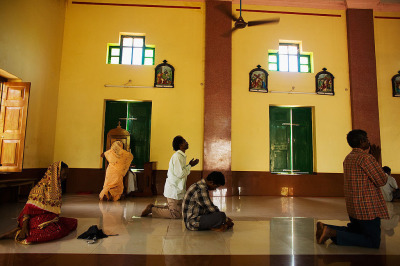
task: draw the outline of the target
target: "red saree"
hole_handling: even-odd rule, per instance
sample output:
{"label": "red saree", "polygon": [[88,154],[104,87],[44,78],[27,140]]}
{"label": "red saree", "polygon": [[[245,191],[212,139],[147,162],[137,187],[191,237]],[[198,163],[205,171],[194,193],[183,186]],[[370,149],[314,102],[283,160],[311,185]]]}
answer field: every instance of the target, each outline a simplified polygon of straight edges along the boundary
{"label": "red saree", "polygon": [[24,216],[28,216],[28,235],[23,239],[18,238],[20,231],[18,231],[15,238],[17,242],[24,244],[36,243],[50,241],[64,237],[77,228],[77,219],[72,218],[60,217],[62,199],[61,196],[61,182],[60,178],[61,168],[61,162],[54,162],[48,169],[45,175],[31,191],[29,195],[27,203],[18,218],[19,229],[23,227]]}
{"label": "red saree", "polygon": [[[23,219],[23,215],[30,215],[29,226],[29,233],[28,237],[21,241],[24,244],[37,243],[41,242],[45,242],[58,239],[64,237],[77,228],[77,219],[64,217],[59,217],[59,215],[46,211],[35,206],[27,203],[19,216],[18,221],[20,227],[22,228]],[[47,224],[48,221],[53,221]]]}

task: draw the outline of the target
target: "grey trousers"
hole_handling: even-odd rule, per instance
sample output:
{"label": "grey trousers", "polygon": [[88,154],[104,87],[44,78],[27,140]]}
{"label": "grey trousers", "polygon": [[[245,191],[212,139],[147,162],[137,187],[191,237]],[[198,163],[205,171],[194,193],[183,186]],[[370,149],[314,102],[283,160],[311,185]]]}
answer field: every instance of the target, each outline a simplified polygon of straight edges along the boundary
{"label": "grey trousers", "polygon": [[215,212],[213,213],[200,216],[199,229],[200,230],[209,230],[212,228],[216,228],[220,226],[224,223],[226,222],[226,214],[223,212]]}

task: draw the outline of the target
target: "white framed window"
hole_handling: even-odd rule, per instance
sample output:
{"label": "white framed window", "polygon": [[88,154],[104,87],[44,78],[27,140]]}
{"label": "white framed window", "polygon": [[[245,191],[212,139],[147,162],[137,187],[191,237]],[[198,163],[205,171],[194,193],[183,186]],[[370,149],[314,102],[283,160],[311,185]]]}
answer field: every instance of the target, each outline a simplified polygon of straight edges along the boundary
{"label": "white framed window", "polygon": [[272,71],[291,72],[311,73],[312,67],[311,53],[300,53],[300,45],[296,43],[279,43],[279,50],[269,50],[268,55],[268,70]]}
{"label": "white framed window", "polygon": [[141,65],[154,65],[155,47],[145,45],[145,36],[125,35],[121,35],[119,46],[118,44],[108,44],[108,52],[107,63],[110,64]]}

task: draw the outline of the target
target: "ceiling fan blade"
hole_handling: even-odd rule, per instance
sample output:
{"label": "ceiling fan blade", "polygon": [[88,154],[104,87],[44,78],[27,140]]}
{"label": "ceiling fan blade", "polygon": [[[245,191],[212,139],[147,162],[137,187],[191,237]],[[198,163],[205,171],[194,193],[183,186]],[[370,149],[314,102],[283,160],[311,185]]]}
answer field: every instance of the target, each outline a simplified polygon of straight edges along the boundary
{"label": "ceiling fan blade", "polygon": [[224,4],[221,4],[216,6],[218,9],[219,10],[224,14],[234,21],[238,20],[237,19],[237,17],[231,13],[231,10],[228,10]]}
{"label": "ceiling fan blade", "polygon": [[226,37],[229,37],[232,33],[238,29],[239,28],[233,27],[230,31],[226,32],[220,36]]}
{"label": "ceiling fan blade", "polygon": [[249,21],[247,26],[252,27],[250,26],[255,26],[260,25],[272,23],[277,23],[281,20],[278,18],[273,19],[263,20]]}

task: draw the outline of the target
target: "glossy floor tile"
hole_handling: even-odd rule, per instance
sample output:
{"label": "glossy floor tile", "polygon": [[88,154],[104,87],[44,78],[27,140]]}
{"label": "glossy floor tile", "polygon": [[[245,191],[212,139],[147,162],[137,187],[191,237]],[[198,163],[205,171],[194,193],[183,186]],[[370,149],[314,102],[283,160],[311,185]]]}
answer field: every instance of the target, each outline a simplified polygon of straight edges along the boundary
{"label": "glossy floor tile", "polygon": [[[118,202],[99,202],[96,195],[66,195],[63,199],[62,216],[78,218],[78,229],[65,238],[52,242],[26,246],[18,244],[11,240],[0,240],[0,262],[9,263],[3,265],[16,265],[17,258],[11,254],[32,254],[46,256],[50,254],[85,254],[97,257],[108,254],[117,254],[127,256],[136,255],[148,265],[147,260],[161,260],[166,266],[168,261],[178,262],[187,259],[179,256],[221,256],[221,260],[226,261],[223,256],[231,256],[229,264],[242,265],[238,263],[245,257],[270,263],[277,259],[295,266],[290,259],[309,261],[313,265],[325,265],[325,261],[343,260],[348,265],[353,265],[349,258],[371,256],[385,257],[385,263],[396,260],[400,254],[400,232],[399,227],[400,203],[387,203],[391,219],[382,221],[382,243],[379,250],[356,247],[337,246],[332,243],[325,245],[318,245],[315,240],[315,225],[317,220],[330,224],[345,225],[347,220],[344,198],[284,197],[214,197],[214,201],[218,207],[235,221],[234,229],[226,232],[199,231],[188,231],[181,220],[155,219],[149,217],[141,218],[140,213],[149,202],[160,205],[167,203],[163,197],[141,198],[131,198]],[[23,203],[0,205],[0,233],[7,231],[15,225],[18,214],[24,205]],[[87,230],[92,225],[97,225],[107,234],[119,234],[100,240],[92,245],[83,240],[77,239],[77,236]],[[210,261],[217,262],[215,258]]]}

